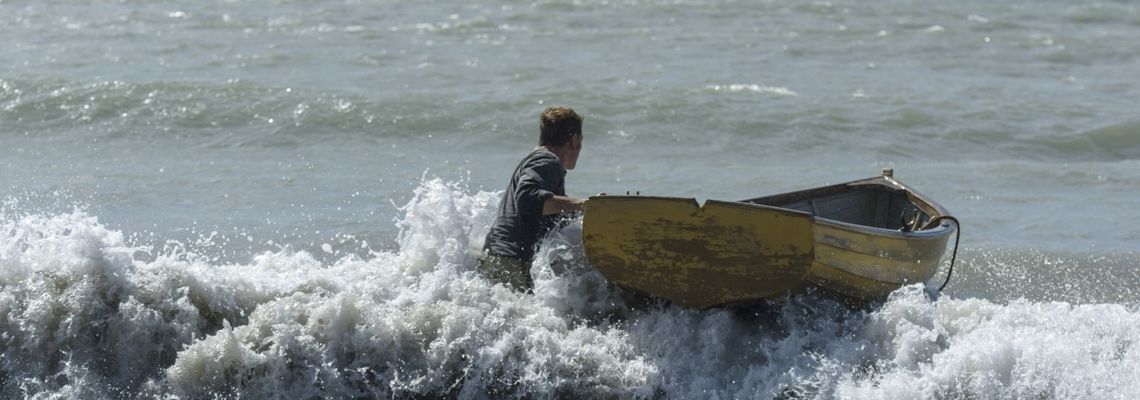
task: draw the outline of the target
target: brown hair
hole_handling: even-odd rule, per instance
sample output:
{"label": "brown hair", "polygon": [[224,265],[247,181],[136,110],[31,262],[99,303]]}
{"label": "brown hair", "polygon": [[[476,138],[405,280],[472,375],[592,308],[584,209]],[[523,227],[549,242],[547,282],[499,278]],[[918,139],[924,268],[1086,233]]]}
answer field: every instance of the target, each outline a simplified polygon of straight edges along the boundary
{"label": "brown hair", "polygon": [[540,140],[539,145],[544,146],[560,146],[568,142],[574,134],[581,134],[581,128],[583,119],[572,109],[567,107],[549,107],[542,112],[540,116]]}

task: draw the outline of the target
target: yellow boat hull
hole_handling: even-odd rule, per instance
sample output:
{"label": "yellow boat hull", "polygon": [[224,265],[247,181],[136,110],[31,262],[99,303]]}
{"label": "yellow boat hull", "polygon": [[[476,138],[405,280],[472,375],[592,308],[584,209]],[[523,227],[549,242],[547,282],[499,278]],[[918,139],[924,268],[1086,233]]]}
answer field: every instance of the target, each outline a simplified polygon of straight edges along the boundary
{"label": "yellow boat hull", "polygon": [[[953,228],[934,219],[946,211],[886,176],[815,190],[740,202],[708,201],[702,206],[690,198],[634,196],[596,196],[589,199],[583,223],[583,240],[588,261],[613,283],[663,297],[685,307],[702,308],[753,301],[797,292],[813,285],[856,298],[869,299],[881,297],[903,285],[929,280],[935,273]],[[911,232],[827,219],[818,214],[841,214],[855,208],[878,208],[869,213],[914,212],[935,225]],[[874,184],[895,191],[890,197],[860,194],[861,201],[848,188],[865,191]],[[809,212],[824,204],[820,199],[838,204],[818,213]],[[782,200],[793,209],[763,203],[770,199]],[[875,204],[878,198],[887,198],[895,204]],[[859,217],[870,220],[881,217]]]}

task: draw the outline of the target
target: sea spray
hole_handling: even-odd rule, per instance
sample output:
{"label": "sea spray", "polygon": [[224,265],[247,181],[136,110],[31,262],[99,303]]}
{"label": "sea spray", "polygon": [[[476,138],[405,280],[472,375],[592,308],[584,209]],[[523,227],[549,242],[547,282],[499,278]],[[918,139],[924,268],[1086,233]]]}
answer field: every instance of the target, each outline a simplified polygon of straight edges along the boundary
{"label": "sea spray", "polygon": [[582,227],[580,218],[561,221],[559,228],[547,235],[540,244],[540,250],[536,255],[531,270],[535,285],[535,297],[545,305],[562,314],[588,319],[597,322],[612,320],[624,320],[632,309],[629,303],[645,300],[610,283],[586,261],[585,252],[582,242]]}
{"label": "sea spray", "polygon": [[1003,305],[977,299],[948,299],[932,302],[915,287],[908,287],[894,293],[882,308],[870,314],[864,336],[871,340],[870,359],[873,363],[867,374],[845,373],[837,376],[836,398],[972,398],[1017,399],[1031,398],[1066,399],[1132,398],[1140,392],[1135,372],[1140,365],[1140,349],[1135,333],[1140,327],[1140,313],[1118,304],[1076,305],[1058,302],[1044,303],[1016,301]]}
{"label": "sea spray", "polygon": [[[623,331],[612,329],[601,330],[575,323],[573,319],[535,301],[533,297],[491,284],[476,275],[470,251],[482,241],[468,242],[471,221],[483,221],[475,230],[485,232],[488,220],[453,214],[470,202],[455,186],[429,180],[407,206],[398,254],[379,254],[371,260],[343,259],[332,267],[310,266],[317,273],[337,269],[329,277],[343,283],[339,290],[307,294],[298,293],[261,304],[246,323],[191,345],[167,371],[167,387],[154,387],[155,394],[166,390],[193,397],[219,392],[255,398],[288,393],[290,397],[327,396],[455,396],[471,398],[531,395],[580,394],[634,395],[647,386],[653,368],[636,357]],[[249,363],[227,363],[220,374],[201,367],[213,352]],[[473,198],[488,198],[489,194],[480,193]],[[234,350],[234,342],[247,352]]]}
{"label": "sea spray", "polygon": [[4,345],[0,369],[0,392],[5,397],[159,398],[530,397],[703,398],[906,398],[1130,398],[1140,393],[1134,373],[1140,366],[1140,349],[1133,333],[1140,329],[1140,312],[1135,306],[1014,300],[1003,304],[981,299],[930,298],[921,285],[906,286],[881,303],[859,310],[811,293],[774,299],[748,308],[687,310],[656,300],[641,301],[606,282],[585,260],[579,219],[570,219],[543,241],[532,268],[537,287],[533,295],[517,293],[479,277],[475,261],[496,203],[497,193],[471,193],[464,185],[426,178],[403,208],[397,250],[323,261],[308,252],[283,248],[262,253],[246,263],[221,264],[173,246],[156,249],[136,245],[83,211],[45,215],[4,213],[0,221],[0,325]]}
{"label": "sea spray", "polygon": [[473,249],[479,249],[496,194],[465,195],[455,186],[435,180],[426,182],[404,209],[399,252],[374,254],[367,260],[349,255],[327,266],[306,252],[284,249],[259,255],[249,264],[209,265],[193,254],[134,256],[151,250],[126,247],[120,233],[109,230],[84,213],[7,220],[3,245],[5,333],[4,393],[77,395],[95,390],[107,396],[143,389],[145,396],[230,397],[391,396],[452,394],[467,397],[532,394],[581,393],[628,395],[646,389],[654,369],[634,354],[623,331],[587,327],[527,296],[491,284],[475,274]]}
{"label": "sea spray", "polygon": [[500,193],[480,192],[471,196],[465,193],[465,185],[458,183],[449,183],[437,178],[428,180],[426,176],[422,184],[414,190],[413,198],[401,209],[403,216],[396,224],[400,229],[398,240],[400,247],[398,254],[407,261],[406,266],[415,267],[417,272],[429,271],[439,265],[456,266],[471,266],[481,250],[484,238],[496,216]]}

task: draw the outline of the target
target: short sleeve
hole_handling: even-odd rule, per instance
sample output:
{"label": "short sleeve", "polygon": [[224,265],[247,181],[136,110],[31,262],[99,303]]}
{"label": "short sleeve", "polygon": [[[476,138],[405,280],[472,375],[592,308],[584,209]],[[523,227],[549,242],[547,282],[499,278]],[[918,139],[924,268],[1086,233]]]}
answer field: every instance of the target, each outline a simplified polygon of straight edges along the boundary
{"label": "short sleeve", "polygon": [[561,166],[556,159],[552,162],[548,159],[526,166],[521,172],[519,178],[516,202],[520,215],[541,215],[544,202],[555,195],[562,176]]}

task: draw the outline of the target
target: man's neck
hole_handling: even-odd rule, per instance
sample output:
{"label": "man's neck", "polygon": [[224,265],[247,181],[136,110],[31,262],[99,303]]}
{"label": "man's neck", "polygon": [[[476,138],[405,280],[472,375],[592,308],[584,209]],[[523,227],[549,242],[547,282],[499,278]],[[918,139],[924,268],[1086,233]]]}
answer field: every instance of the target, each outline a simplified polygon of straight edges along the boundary
{"label": "man's neck", "polygon": [[565,169],[565,161],[570,150],[569,145],[565,145],[561,146],[538,146],[546,149],[557,156]]}

